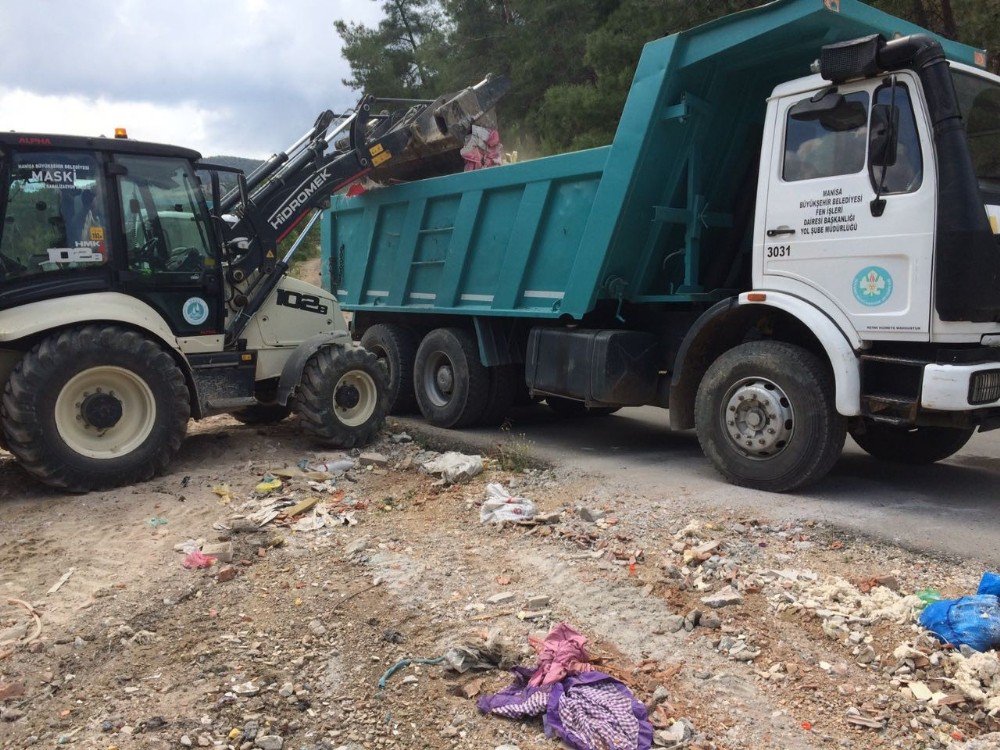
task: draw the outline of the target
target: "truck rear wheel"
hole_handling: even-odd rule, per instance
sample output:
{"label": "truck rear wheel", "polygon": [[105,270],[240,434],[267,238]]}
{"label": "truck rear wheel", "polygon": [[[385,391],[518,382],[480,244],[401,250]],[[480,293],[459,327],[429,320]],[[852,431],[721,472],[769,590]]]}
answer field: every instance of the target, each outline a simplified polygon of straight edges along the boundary
{"label": "truck rear wheel", "polygon": [[408,414],[417,411],[416,395],[414,391],[413,370],[418,342],[418,338],[412,330],[401,325],[391,324],[376,324],[367,329],[361,338],[360,343],[377,357],[387,370],[388,379],[387,400],[389,414]]}
{"label": "truck rear wheel", "polygon": [[508,417],[510,409],[515,405],[519,387],[523,387],[523,367],[519,365],[501,365],[488,368],[490,380],[489,392],[483,413],[479,420],[479,424],[486,426],[496,426],[500,424]]}
{"label": "truck rear wheel", "polygon": [[732,483],[761,490],[780,492],[802,487],[823,477],[832,467],[841,453],[846,436],[846,420],[836,412],[832,376],[819,358],[800,347],[781,342],[759,341],[740,345],[724,353],[708,369],[698,389],[695,412],[697,432],[703,451],[721,473]]}
{"label": "truck rear wheel", "polygon": [[10,449],[25,469],[45,483],[68,491],[83,492],[148,480],[164,470],[180,448],[190,415],[189,395],[184,376],[169,353],[137,332],[117,326],[90,325],[67,330],[41,341],[22,358],[10,376],[4,390],[2,409],[3,432]]}
{"label": "truck rear wheel", "polygon": [[317,351],[307,361],[294,398],[294,410],[300,415],[303,431],[322,442],[348,448],[365,444],[373,438],[384,423],[387,411],[387,376],[375,355],[359,347],[344,348],[328,346]]}
{"label": "truck rear wheel", "polygon": [[475,338],[465,330],[457,328],[438,328],[426,335],[417,350],[414,371],[415,390],[421,413],[434,425],[447,428],[468,426],[477,422],[483,415],[489,399],[490,377],[488,369],[481,363]]}
{"label": "truck rear wheel", "polygon": [[872,422],[865,422],[863,431],[859,428],[851,428],[851,435],[861,448],[875,458],[890,462],[909,465],[922,465],[934,463],[949,457],[965,446],[975,432],[975,428],[962,429],[941,427],[917,427],[908,429]]}

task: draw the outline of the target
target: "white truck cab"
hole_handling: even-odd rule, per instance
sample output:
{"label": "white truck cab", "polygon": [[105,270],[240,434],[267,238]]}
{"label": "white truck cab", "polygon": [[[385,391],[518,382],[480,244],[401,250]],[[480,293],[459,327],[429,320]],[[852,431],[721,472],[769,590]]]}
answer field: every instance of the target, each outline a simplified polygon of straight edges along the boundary
{"label": "white truck cab", "polygon": [[[796,309],[808,306],[822,312],[840,336],[811,327],[830,353],[840,351],[839,359],[831,356],[837,381],[837,407],[844,416],[881,416],[898,426],[950,420],[937,412],[956,413],[1000,406],[1000,322],[972,311],[964,315],[960,303],[941,304],[944,293],[954,295],[961,282],[945,290],[941,284],[940,213],[953,208],[943,197],[943,160],[953,157],[935,146],[935,120],[922,79],[913,68],[835,83],[818,74],[778,85],[768,101],[755,219],[753,277],[754,292],[740,296],[745,305],[765,294]],[[968,135],[974,172],[993,234],[1000,235],[1000,77],[964,64],[950,63],[950,71]],[[887,129],[893,142],[889,158],[882,153]],[[822,102],[835,99],[838,106],[827,113]],[[994,255],[1000,255],[1000,236],[995,237]],[[1000,306],[1000,287],[992,290]]]}

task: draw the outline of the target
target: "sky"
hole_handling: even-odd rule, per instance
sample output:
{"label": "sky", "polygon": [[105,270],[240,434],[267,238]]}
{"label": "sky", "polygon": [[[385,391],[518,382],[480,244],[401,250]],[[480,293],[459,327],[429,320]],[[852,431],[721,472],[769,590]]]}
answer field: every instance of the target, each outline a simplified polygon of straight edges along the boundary
{"label": "sky", "polygon": [[337,18],[371,24],[380,18],[380,3],[369,0],[67,0],[4,0],[0,33],[0,130],[85,135],[112,135],[116,127],[127,127],[129,137],[195,148],[205,155],[229,155],[261,158],[283,149],[305,132],[324,109],[343,111],[361,97],[341,82],[350,72],[340,53],[341,41],[332,24]]}

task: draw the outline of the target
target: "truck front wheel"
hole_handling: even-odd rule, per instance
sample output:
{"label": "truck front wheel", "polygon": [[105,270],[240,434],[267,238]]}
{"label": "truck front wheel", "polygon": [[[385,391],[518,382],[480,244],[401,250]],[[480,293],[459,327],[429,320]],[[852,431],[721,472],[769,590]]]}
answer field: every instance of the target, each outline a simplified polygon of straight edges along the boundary
{"label": "truck front wheel", "polygon": [[418,348],[414,368],[414,381],[416,394],[421,413],[434,425],[447,428],[468,426],[477,422],[483,415],[490,399],[490,372],[480,361],[478,347],[474,336],[461,328],[438,328],[427,334]]}
{"label": "truck front wheel", "polygon": [[20,360],[5,385],[2,407],[3,431],[9,448],[27,471],[48,484],[75,493],[144,481],[162,472],[180,448],[190,414],[189,394],[183,374],[172,357],[157,344],[137,332],[117,326],[89,325],[60,332],[41,341]]}
{"label": "truck front wheel", "polygon": [[721,473],[732,483],[761,490],[780,492],[798,488],[820,479],[830,470],[841,453],[846,437],[846,420],[836,412],[832,376],[819,358],[801,347],[781,342],[759,341],[740,345],[724,353],[708,369],[698,389],[695,412],[697,432],[703,451]]}
{"label": "truck front wheel", "polygon": [[387,376],[375,355],[360,347],[345,348],[330,346],[317,350],[307,361],[294,397],[294,410],[299,414],[303,430],[317,440],[347,448],[366,444],[373,438],[384,423],[387,411]]}
{"label": "truck front wheel", "polygon": [[861,448],[875,458],[890,462],[908,465],[922,465],[934,463],[949,457],[965,446],[974,433],[975,428],[918,427],[907,429],[867,421],[863,426],[853,427],[850,434]]}

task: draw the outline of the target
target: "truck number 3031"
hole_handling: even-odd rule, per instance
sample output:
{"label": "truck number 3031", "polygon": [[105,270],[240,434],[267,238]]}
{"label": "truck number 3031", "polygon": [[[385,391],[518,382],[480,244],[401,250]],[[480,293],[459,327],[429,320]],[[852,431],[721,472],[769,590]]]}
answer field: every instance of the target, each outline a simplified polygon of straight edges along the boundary
{"label": "truck number 3031", "polygon": [[790,245],[775,245],[766,247],[766,258],[774,258],[789,257],[791,254],[791,249]]}

